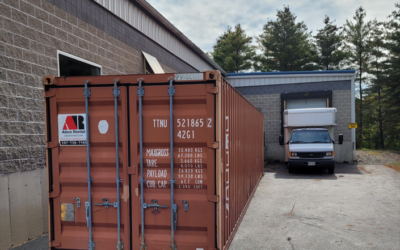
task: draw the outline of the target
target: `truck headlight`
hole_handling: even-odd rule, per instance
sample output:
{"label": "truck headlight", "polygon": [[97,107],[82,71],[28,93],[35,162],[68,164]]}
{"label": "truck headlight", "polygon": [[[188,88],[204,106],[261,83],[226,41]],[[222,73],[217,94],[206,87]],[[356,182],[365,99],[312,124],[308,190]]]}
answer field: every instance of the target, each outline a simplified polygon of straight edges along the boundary
{"label": "truck headlight", "polygon": [[297,152],[289,152],[289,156],[297,156]]}
{"label": "truck headlight", "polygon": [[334,156],[334,151],[330,151],[332,152],[326,152],[326,156]]}

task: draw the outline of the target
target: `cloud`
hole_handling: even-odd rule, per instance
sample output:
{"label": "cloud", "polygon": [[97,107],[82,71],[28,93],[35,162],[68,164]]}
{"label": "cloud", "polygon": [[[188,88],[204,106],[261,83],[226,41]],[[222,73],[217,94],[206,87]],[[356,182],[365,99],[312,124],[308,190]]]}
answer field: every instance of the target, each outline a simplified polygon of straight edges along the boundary
{"label": "cloud", "polygon": [[347,19],[351,20],[356,10],[359,6],[363,6],[367,12],[367,19],[371,20],[376,18],[380,21],[385,21],[387,16],[394,10],[396,1],[381,1],[361,0],[357,1],[341,0],[321,0],[317,1],[313,0],[290,0],[283,2],[279,0],[271,0],[267,1],[257,0],[218,0],[206,1],[184,0],[146,0],[192,41],[200,48],[204,51],[211,51],[218,37],[226,31],[228,26],[234,26],[239,22],[245,30],[247,35],[254,36],[261,35],[264,24],[269,20],[275,20],[277,10],[283,8],[283,5],[289,5],[292,12],[297,16],[297,21],[304,21],[310,30],[314,34],[323,27],[323,20],[326,14],[333,20],[336,20],[337,25],[342,26]]}

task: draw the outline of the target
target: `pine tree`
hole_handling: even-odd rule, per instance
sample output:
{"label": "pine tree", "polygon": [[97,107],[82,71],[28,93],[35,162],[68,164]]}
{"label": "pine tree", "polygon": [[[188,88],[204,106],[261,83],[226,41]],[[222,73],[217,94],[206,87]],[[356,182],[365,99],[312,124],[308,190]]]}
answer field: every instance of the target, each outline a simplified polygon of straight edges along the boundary
{"label": "pine tree", "polygon": [[325,25],[323,29],[319,30],[315,38],[319,54],[318,63],[319,67],[324,70],[335,70],[341,68],[341,63],[347,58],[347,54],[341,48],[343,44],[343,38],[340,32],[342,28],[335,25],[333,21],[331,21],[329,17],[325,15],[324,21],[323,21]]}
{"label": "pine tree", "polygon": [[290,10],[289,6],[284,6],[283,10],[277,10],[277,19],[274,21],[269,20],[263,29],[263,34],[260,35],[257,40],[260,48],[263,53],[255,58],[254,68],[258,71],[290,71],[311,70],[317,68],[315,63],[317,56],[315,45],[311,42],[311,32],[308,32],[307,25],[303,22],[296,22],[296,16]]}
{"label": "pine tree", "polygon": [[388,30],[386,38],[386,42],[384,46],[388,53],[388,59],[385,65],[385,73],[382,80],[384,80],[386,96],[384,100],[384,103],[388,110],[385,114],[385,121],[383,125],[387,135],[391,135],[387,138],[388,146],[391,148],[399,150],[400,148],[400,76],[400,4],[395,4],[396,10],[394,10],[390,16],[390,21],[386,23],[386,27]]}
{"label": "pine tree", "polygon": [[[369,60],[366,68],[366,72],[371,76],[369,80],[370,84],[369,88],[366,90],[369,104],[371,104],[373,108],[368,112],[373,118],[370,123],[374,128],[374,124],[378,123],[378,129],[374,130],[376,137],[379,138],[379,148],[384,149],[383,115],[384,110],[383,103],[383,99],[385,98],[384,85],[384,67],[386,58],[386,54],[384,50],[384,39],[385,31],[382,24],[374,20],[373,23],[373,28],[371,31],[371,38],[368,45],[370,52]],[[378,148],[377,143],[376,143],[374,148]]]}
{"label": "pine tree", "polygon": [[366,65],[370,55],[370,50],[368,46],[371,35],[372,27],[372,21],[365,21],[366,16],[366,12],[363,7],[359,7],[353,17],[353,22],[347,19],[344,28],[345,37],[347,44],[347,49],[349,54],[348,63],[357,69],[357,76],[356,80],[359,84],[359,96],[360,100],[359,105],[359,112],[358,130],[357,128],[358,135],[357,142],[357,146],[362,147],[363,135],[363,85],[366,81],[365,75]]}
{"label": "pine tree", "polygon": [[213,46],[213,50],[210,54],[215,62],[218,64],[228,73],[245,71],[251,69],[253,57],[255,56],[255,46],[251,45],[252,41],[252,37],[246,35],[240,24],[237,24],[233,31],[231,27],[228,27],[227,31],[217,39],[217,43]]}

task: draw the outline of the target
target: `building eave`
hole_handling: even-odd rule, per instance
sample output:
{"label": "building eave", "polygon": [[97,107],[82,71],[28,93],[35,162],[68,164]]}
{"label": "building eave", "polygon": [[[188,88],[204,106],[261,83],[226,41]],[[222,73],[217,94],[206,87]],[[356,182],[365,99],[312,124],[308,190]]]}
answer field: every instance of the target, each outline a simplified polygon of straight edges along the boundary
{"label": "building eave", "polygon": [[205,53],[190,40],[171,23],[160,13],[145,0],[128,0],[131,2],[143,11],[150,17],[155,21],[162,26],[194,52],[211,66],[220,71],[223,76],[227,76],[227,73]]}

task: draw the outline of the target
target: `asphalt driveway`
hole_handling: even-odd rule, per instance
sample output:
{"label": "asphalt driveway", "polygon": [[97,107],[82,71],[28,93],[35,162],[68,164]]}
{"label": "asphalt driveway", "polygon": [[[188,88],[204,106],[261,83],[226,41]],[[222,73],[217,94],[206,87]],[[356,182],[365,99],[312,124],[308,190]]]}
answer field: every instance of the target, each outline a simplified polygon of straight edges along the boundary
{"label": "asphalt driveway", "polygon": [[288,174],[286,166],[281,164],[272,164],[265,169],[265,175],[260,184],[232,243],[229,250],[258,249],[350,249],[400,249],[400,173],[381,165],[363,165],[337,164],[335,175],[329,175],[326,171],[304,171],[293,174]]}

